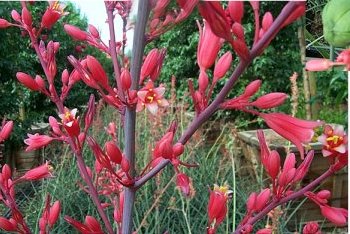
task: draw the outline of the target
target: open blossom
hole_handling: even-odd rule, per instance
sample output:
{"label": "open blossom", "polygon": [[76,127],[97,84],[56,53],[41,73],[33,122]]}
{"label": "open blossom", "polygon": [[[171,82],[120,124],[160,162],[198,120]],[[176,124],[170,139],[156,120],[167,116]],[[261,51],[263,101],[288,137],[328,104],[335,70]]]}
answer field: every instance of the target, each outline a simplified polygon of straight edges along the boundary
{"label": "open blossom", "polygon": [[209,227],[207,231],[207,233],[215,233],[216,228],[217,228],[224,219],[226,217],[227,209],[227,202],[232,192],[232,191],[228,189],[228,186],[222,186],[214,185],[214,189],[210,192],[210,196],[208,205],[208,209]]}
{"label": "open blossom", "polygon": [[263,113],[258,114],[265,120],[266,124],[280,135],[285,138],[292,142],[298,149],[303,160],[304,156],[304,151],[302,143],[309,143],[314,135],[314,131],[313,129],[323,124],[319,121],[311,121],[301,120],[285,114],[281,113],[271,113],[267,114]]}
{"label": "open blossom", "polygon": [[64,114],[60,114],[59,117],[61,118],[63,126],[67,132],[70,136],[76,137],[78,136],[80,132],[80,128],[78,120],[78,118],[76,118],[77,109],[76,108],[71,110],[65,107],[64,110]]}
{"label": "open blossom", "polygon": [[35,134],[28,134],[29,139],[28,137],[25,141],[24,139],[24,143],[28,145],[28,146],[26,149],[26,151],[30,151],[32,150],[39,149],[49,144],[53,139],[52,137],[45,135],[40,135],[37,133]]}
{"label": "open blossom", "polygon": [[41,25],[43,28],[47,28],[50,29],[60,18],[60,17],[68,14],[68,13],[63,11],[66,6],[58,1],[52,1],[54,2],[49,2],[49,6],[42,17]]}
{"label": "open blossom", "polygon": [[347,149],[347,136],[344,130],[343,126],[339,125],[333,127],[330,125],[326,125],[324,129],[324,131],[322,135],[318,137],[318,141],[323,144],[323,146],[322,153],[324,157],[333,156],[337,156],[338,154],[342,154],[346,153]]}
{"label": "open blossom", "polygon": [[137,107],[136,109],[138,112],[143,110],[145,106],[154,116],[157,113],[159,105],[161,107],[165,107],[169,105],[168,101],[163,97],[165,91],[165,87],[164,86],[160,86],[154,89],[154,85],[152,81],[148,81],[144,88],[137,92],[138,100]]}

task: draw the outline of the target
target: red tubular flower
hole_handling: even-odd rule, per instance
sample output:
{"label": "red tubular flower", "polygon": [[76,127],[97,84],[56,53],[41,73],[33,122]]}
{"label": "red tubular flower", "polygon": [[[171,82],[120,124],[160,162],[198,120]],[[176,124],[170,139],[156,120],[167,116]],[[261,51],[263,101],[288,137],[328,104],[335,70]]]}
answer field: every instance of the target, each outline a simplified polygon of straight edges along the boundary
{"label": "red tubular flower", "polygon": [[90,33],[94,38],[99,39],[100,37],[100,35],[98,31],[94,25],[89,24],[88,27]]}
{"label": "red tubular flower", "polygon": [[247,85],[243,94],[242,95],[246,97],[250,97],[254,95],[260,88],[261,84],[261,80],[255,80],[253,81]]}
{"label": "red tubular flower", "polygon": [[33,135],[32,134],[28,134],[29,139],[28,137],[26,140],[25,138],[24,143],[29,146],[26,149],[26,151],[30,151],[34,150],[39,149],[47,145],[53,141],[54,140],[52,137],[45,135],[40,135],[37,133]]}
{"label": "red tubular flower", "polygon": [[280,171],[280,156],[277,151],[274,150],[273,152],[272,150],[268,158],[267,162],[266,169],[268,173],[273,180],[276,179],[276,178]]}
{"label": "red tubular flower", "polygon": [[314,133],[313,129],[323,124],[319,121],[311,121],[301,120],[282,113],[271,113],[267,114],[263,113],[258,114],[265,120],[266,124],[280,135],[285,138],[292,142],[298,149],[300,153],[302,159],[304,159],[304,151],[302,143],[309,143],[313,137]]}
{"label": "red tubular flower", "polygon": [[80,222],[79,222],[68,216],[65,216],[64,218],[66,221],[67,222],[80,232],[84,234],[86,234],[91,233],[91,232],[90,228],[86,225]]}
{"label": "red tubular flower", "polygon": [[310,167],[314,157],[314,152],[312,149],[307,155],[306,157],[296,170],[295,175],[293,179],[293,181],[294,183],[300,181],[304,178]]}
{"label": "red tubular flower", "polygon": [[322,215],[326,218],[333,223],[338,226],[345,226],[347,223],[348,212],[346,209],[333,207],[327,206],[328,205],[322,206],[322,205],[320,206]]}
{"label": "red tubular flower", "polygon": [[52,1],[54,2],[49,2],[49,6],[42,17],[41,26],[41,27],[49,29],[61,18],[61,16],[68,14],[64,12],[65,5],[64,5],[58,1]]}
{"label": "red tubular flower", "polygon": [[6,20],[1,18],[0,19],[0,29],[6,28],[12,25]]}
{"label": "red tubular flower", "polygon": [[256,198],[255,207],[255,211],[259,212],[261,210],[264,208],[270,197],[270,193],[271,193],[270,189],[266,188],[268,189],[265,189],[258,194]]}
{"label": "red tubular flower", "polygon": [[243,40],[244,40],[245,36],[244,34],[244,30],[243,26],[239,23],[233,23],[232,27],[231,28],[233,33],[238,39]]}
{"label": "red tubular flower", "polygon": [[86,226],[89,228],[92,233],[99,234],[99,233],[103,234],[102,228],[101,227],[99,223],[94,217],[90,216],[86,216],[85,221]]}
{"label": "red tubular flower", "polygon": [[176,184],[180,189],[182,193],[186,196],[189,196],[190,194],[190,178],[186,175],[183,173],[177,173],[176,176]]}
{"label": "red tubular flower", "polygon": [[207,73],[203,70],[201,70],[199,75],[198,82],[199,91],[203,94],[205,94],[205,92],[207,88],[209,83],[209,79]]}
{"label": "red tubular flower", "polygon": [[0,142],[2,142],[6,140],[10,135],[12,131],[13,127],[13,121],[4,121],[1,128],[0,133]]}
{"label": "red tubular flower", "polygon": [[130,73],[128,69],[122,68],[121,77],[121,82],[123,90],[125,91],[129,89],[130,89],[132,82]]}
{"label": "red tubular flower", "polygon": [[77,109],[76,108],[71,110],[65,107],[64,109],[65,113],[64,114],[60,114],[59,117],[61,118],[63,126],[67,132],[71,137],[78,137],[80,133],[80,128],[78,120],[78,118],[76,118]]}
{"label": "red tubular flower", "polygon": [[266,12],[263,17],[262,22],[262,28],[265,33],[268,29],[269,29],[273,22],[273,17],[271,13],[272,12]]}
{"label": "red tubular flower", "polygon": [[21,72],[17,72],[16,75],[17,78],[19,82],[23,84],[24,86],[33,91],[37,91],[40,90],[40,87],[33,78],[29,75],[25,73]]}
{"label": "red tubular flower", "polygon": [[163,96],[165,92],[165,87],[161,85],[160,87],[154,88],[154,85],[152,81],[148,81],[144,88],[140,89],[137,93],[138,99],[136,111],[141,111],[146,107],[153,115],[157,115],[158,107],[166,107],[170,104],[168,102]]}
{"label": "red tubular flower", "polygon": [[204,20],[204,25],[203,29],[202,29],[199,24],[199,41],[197,51],[197,60],[198,64],[201,69],[202,70],[209,69],[214,63],[221,46],[220,38],[213,33],[211,28],[209,24],[205,21]]}
{"label": "red tubular flower", "polygon": [[201,1],[198,8],[200,13],[202,16],[208,23],[213,31],[217,36],[222,38],[230,42],[232,41],[231,31],[227,29],[231,28],[227,20],[225,12],[220,2],[208,1]]}
{"label": "red tubular flower", "polygon": [[319,226],[317,222],[312,221],[305,224],[307,225],[304,226],[302,234],[321,234],[321,231],[319,230]]}
{"label": "red tubular flower", "polygon": [[261,229],[256,232],[256,234],[271,234],[272,233],[272,229],[268,228],[263,228],[265,229]]}
{"label": "red tubular flower", "polygon": [[246,43],[243,39],[238,38],[235,40],[231,42],[233,43],[231,43],[234,50],[240,58],[246,61],[250,60],[249,59],[250,53]]}
{"label": "red tubular flower", "polygon": [[229,13],[230,16],[233,21],[238,23],[241,24],[241,21],[243,17],[244,13],[244,2],[242,1],[229,1],[228,5],[228,9]]}
{"label": "red tubular flower", "polygon": [[0,217],[0,229],[4,230],[5,231],[12,232],[17,231],[17,226],[12,223],[7,219],[3,217]]}
{"label": "red tubular flower", "polygon": [[213,83],[215,83],[220,79],[225,76],[225,75],[229,69],[231,65],[232,59],[232,55],[230,52],[226,52],[223,56],[219,58],[219,59],[215,65],[214,72]]}
{"label": "red tubular flower", "polygon": [[267,109],[276,107],[282,105],[287,97],[288,97],[285,93],[281,93],[278,92],[274,93],[270,93],[259,97],[258,99],[251,103],[251,105],[261,109]]}
{"label": "red tubular flower", "polygon": [[72,37],[74,39],[80,41],[85,41],[87,38],[87,33],[81,30],[77,27],[72,25],[66,24],[65,26],[64,24],[64,29],[68,35]]}
{"label": "red tubular flower", "polygon": [[49,177],[51,176],[51,172],[53,169],[53,167],[46,162],[46,163],[42,165],[28,171],[21,177],[21,179],[33,181],[34,180],[38,180]]}
{"label": "red tubular flower", "polygon": [[309,71],[325,71],[331,68],[332,67],[334,63],[331,61],[327,59],[313,59],[308,61],[307,61],[305,65],[305,69]]}
{"label": "red tubular flower", "polygon": [[227,186],[220,186],[214,185],[214,189],[210,192],[210,196],[208,206],[208,210],[209,226],[209,230],[211,229],[213,234],[214,233],[216,229],[224,219],[226,215],[227,211],[227,203],[229,196],[231,192],[228,188]]}
{"label": "red tubular flower", "polygon": [[[298,2],[299,5],[298,6],[289,16],[284,22],[282,27],[284,27],[293,22],[305,14],[306,7],[306,3],[304,2]],[[279,14],[283,14],[283,11],[286,9],[282,9],[281,13]]]}
{"label": "red tubular flower", "polygon": [[344,130],[343,126],[339,125],[335,126],[327,125],[325,125],[323,134],[322,135],[318,137],[318,141],[323,144],[323,146],[322,153],[324,157],[333,156],[338,156],[339,154],[343,154],[347,152],[347,136],[345,131]]}

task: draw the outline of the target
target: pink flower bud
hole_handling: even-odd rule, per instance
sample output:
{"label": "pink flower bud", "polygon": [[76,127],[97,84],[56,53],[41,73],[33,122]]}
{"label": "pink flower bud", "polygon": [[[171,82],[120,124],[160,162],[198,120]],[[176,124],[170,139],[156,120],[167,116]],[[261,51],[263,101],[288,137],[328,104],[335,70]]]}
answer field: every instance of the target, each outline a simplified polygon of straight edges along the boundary
{"label": "pink flower bud", "polygon": [[109,141],[105,143],[105,147],[106,153],[108,156],[114,163],[121,164],[122,160],[122,152],[120,150],[113,141]]}
{"label": "pink flower bud", "polygon": [[94,38],[99,39],[100,37],[99,33],[95,26],[94,26],[90,24],[89,24],[88,28],[90,33]]}
{"label": "pink flower bud", "polygon": [[67,85],[69,81],[69,73],[67,69],[63,69],[65,70],[63,71],[61,76],[61,80],[63,84]]}
{"label": "pink flower bud", "polygon": [[260,97],[255,101],[250,104],[261,109],[267,109],[276,107],[282,105],[287,97],[288,96],[284,93],[280,93],[276,92],[277,93],[271,93],[264,95]]}
{"label": "pink flower bud", "polygon": [[189,196],[190,194],[190,180],[188,176],[183,173],[178,173],[176,176],[176,184],[180,189],[182,193],[186,196]]}
{"label": "pink flower bud", "polygon": [[267,188],[260,192],[260,193],[256,198],[255,210],[258,211],[262,210],[264,208],[270,197],[270,189]]}
{"label": "pink flower bud", "polygon": [[37,75],[36,74],[35,81],[40,88],[41,90],[45,90],[46,89],[46,85],[45,82],[41,76]]}
{"label": "pink flower bud", "polygon": [[2,127],[0,133],[0,142],[5,141],[10,135],[12,131],[13,127],[13,121],[9,121],[4,123]]}
{"label": "pink flower bud", "polygon": [[33,91],[37,91],[41,89],[40,88],[39,86],[31,76],[22,72],[17,72],[16,76],[20,83],[22,83],[24,86]]}
{"label": "pink flower bud", "polygon": [[85,41],[87,38],[87,33],[81,30],[77,27],[72,25],[66,24],[65,26],[64,24],[64,29],[68,35],[69,35],[74,39],[80,41]]}
{"label": "pink flower bud", "polygon": [[44,28],[51,29],[54,24],[60,19],[61,15],[61,13],[49,7],[45,12],[43,16],[42,15],[41,26]]}
{"label": "pink flower bud", "polygon": [[32,134],[28,134],[28,138],[24,140],[24,143],[28,145],[28,146],[26,149],[26,151],[30,151],[34,150],[39,149],[47,145],[53,141],[54,140],[52,137],[45,135],[40,135],[37,133],[33,135]]}
{"label": "pink flower bud", "polygon": [[327,206],[321,206],[321,212],[323,216],[333,223],[338,226],[343,226],[347,224],[347,216],[348,218],[347,210],[340,208],[333,207]]}
{"label": "pink flower bud", "polygon": [[51,116],[49,118],[49,123],[51,127],[53,132],[58,135],[62,135],[62,133],[60,129],[60,127],[56,119],[57,118],[55,118]]}
{"label": "pink flower bud", "polygon": [[254,191],[253,193],[251,193],[247,200],[246,204],[247,208],[247,211],[250,212],[254,210],[255,210],[257,195]]}
{"label": "pink flower bud", "polygon": [[261,80],[255,80],[253,81],[247,85],[243,94],[243,96],[248,97],[250,97],[254,95],[260,88],[261,84]]}
{"label": "pink flower bud", "polygon": [[322,199],[324,199],[328,200],[331,196],[331,192],[328,190],[322,190],[316,194],[316,196]]}
{"label": "pink flower bud", "polygon": [[214,70],[214,74],[213,83],[215,83],[225,75],[229,69],[231,65],[232,59],[232,54],[229,52],[227,52],[221,57],[220,58],[216,64]]}
{"label": "pink flower bud", "polygon": [[293,180],[293,182],[297,182],[302,180],[305,176],[309,169],[314,157],[314,151],[312,150],[310,151],[309,151],[306,157],[303,161],[299,166],[296,171],[295,176]]}
{"label": "pink flower bud", "polygon": [[0,19],[0,29],[9,27],[10,26],[12,25],[6,20],[1,18]]}
{"label": "pink flower bud", "polygon": [[288,154],[286,158],[284,163],[283,168],[284,171],[288,171],[293,168],[295,167],[296,160],[295,158],[295,154],[293,153],[289,153],[291,154]]}
{"label": "pink flower bud", "polygon": [[233,33],[238,39],[243,40],[244,40],[245,36],[244,34],[244,30],[243,26],[239,23],[237,23],[235,22],[232,26],[232,31]]}
{"label": "pink flower bud", "polygon": [[[300,17],[304,15],[305,13],[306,8],[306,4],[304,1],[303,3],[299,3],[298,7],[294,10],[284,22],[283,27],[286,26],[291,23],[298,19]],[[283,14],[285,9],[284,10],[283,8],[281,13]]]}
{"label": "pink flower bud", "polygon": [[21,22],[21,17],[19,13],[15,10],[12,10],[11,13],[11,15],[13,19],[14,20],[18,22]]}
{"label": "pink flower bud", "polygon": [[329,69],[333,66],[333,62],[327,59],[313,59],[306,62],[305,69],[309,71],[325,71]]}
{"label": "pink flower bud", "polygon": [[231,18],[234,22],[241,23],[242,18],[244,14],[244,3],[241,1],[229,1],[228,6],[228,10]]}
{"label": "pink flower bud", "polygon": [[272,229],[268,228],[263,228],[265,229],[261,229],[256,232],[256,234],[272,234]]}
{"label": "pink flower bud", "polygon": [[129,89],[130,89],[132,82],[130,73],[128,69],[124,69],[123,67],[121,74],[121,79],[122,87],[125,91]]}
{"label": "pink flower bud", "polygon": [[0,217],[0,229],[2,229],[9,232],[13,232],[17,230],[17,229],[16,225],[12,224],[9,220],[3,217]]}
{"label": "pink flower bud", "polygon": [[49,216],[48,221],[51,227],[55,224],[58,219],[61,209],[61,206],[60,201],[55,201],[53,205],[51,207],[49,212]]}
{"label": "pink flower bud", "polygon": [[28,180],[38,180],[52,176],[51,175],[51,171],[53,170],[52,166],[51,166],[47,163],[44,164],[28,171],[21,177],[21,179]]}
{"label": "pink flower bud", "polygon": [[91,94],[90,97],[88,105],[88,107],[85,117],[85,130],[87,130],[91,125],[92,124],[95,112],[95,98],[93,94]]}
{"label": "pink flower bud", "polygon": [[32,25],[32,18],[31,14],[27,8],[25,7],[23,8],[22,9],[22,20],[25,25],[29,27],[33,26]]}
{"label": "pink flower bud", "polygon": [[272,12],[266,12],[263,17],[262,22],[262,28],[265,32],[269,29],[273,22],[273,17],[271,13]]}
{"label": "pink flower bud", "polygon": [[199,87],[199,91],[204,94],[207,88],[209,83],[209,79],[207,73],[203,70],[201,70],[199,75],[198,82]]}

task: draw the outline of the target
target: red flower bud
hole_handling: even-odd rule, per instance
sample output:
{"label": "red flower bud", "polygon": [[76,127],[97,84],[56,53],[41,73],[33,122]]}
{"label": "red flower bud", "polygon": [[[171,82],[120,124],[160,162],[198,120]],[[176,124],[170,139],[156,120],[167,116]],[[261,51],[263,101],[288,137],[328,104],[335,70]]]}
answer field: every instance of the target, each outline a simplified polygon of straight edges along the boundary
{"label": "red flower bud", "polygon": [[7,180],[11,178],[11,173],[12,175],[11,169],[8,164],[4,164],[2,167],[2,173],[1,171],[2,175],[2,179],[5,181],[9,181]]}
{"label": "red flower bud", "polygon": [[[299,6],[294,10],[284,22],[283,26],[282,27],[286,26],[291,23],[298,19],[300,17],[304,15],[305,13],[306,7],[306,3],[304,2],[298,2]],[[286,8],[283,8],[280,14],[283,14],[285,9]]]}
{"label": "red flower bud", "polygon": [[46,89],[46,85],[45,82],[41,76],[37,75],[36,74],[35,81],[40,88],[41,90],[45,90]]}
{"label": "red flower bud", "polygon": [[181,155],[184,151],[184,145],[181,143],[176,143],[173,147],[173,152],[175,157],[177,157]]}
{"label": "red flower bud", "polygon": [[9,232],[13,232],[17,230],[17,229],[16,225],[12,224],[9,220],[3,217],[0,217],[0,229],[2,229]]}
{"label": "red flower bud", "polygon": [[94,217],[90,216],[86,216],[85,221],[86,226],[89,228],[92,233],[103,233],[102,229],[99,223]]}
{"label": "red flower bud", "polygon": [[244,40],[238,38],[232,42],[232,45],[234,50],[241,59],[245,61],[249,60],[250,53],[248,48]]}
{"label": "red flower bud", "polygon": [[237,23],[235,22],[232,26],[232,31],[235,36],[239,39],[244,41],[244,30],[243,26],[239,23]]}
{"label": "red flower bud", "polygon": [[0,19],[0,29],[9,27],[10,26],[12,25],[6,20],[1,18]]}
{"label": "red flower bud", "polygon": [[88,55],[86,60],[87,62],[87,66],[94,80],[98,83],[104,88],[107,89],[109,88],[108,79],[106,74],[102,66],[98,61],[97,59],[92,56]]}
{"label": "red flower bud", "polygon": [[61,13],[60,12],[53,9],[49,7],[45,12],[43,16],[42,15],[41,26],[44,28],[51,29],[54,24],[60,19],[61,15]]}
{"label": "red flower bud", "polygon": [[106,153],[108,156],[114,163],[121,164],[122,160],[122,152],[120,150],[113,141],[109,141],[105,143],[105,147]]}
{"label": "red flower bud", "polygon": [[257,195],[254,191],[253,193],[251,193],[247,200],[246,204],[247,208],[247,211],[250,212],[254,210],[255,210]]}
{"label": "red flower bud", "polygon": [[322,190],[316,194],[317,197],[321,199],[325,199],[328,200],[331,196],[331,192],[328,190]]}
{"label": "red flower bud", "polygon": [[146,78],[152,73],[155,68],[156,68],[159,54],[159,50],[155,48],[148,53],[148,54],[146,58],[143,63],[141,70],[141,75],[140,82],[141,84],[144,80]]}
{"label": "red flower bud", "polygon": [[87,130],[91,125],[92,124],[95,112],[95,98],[93,94],[91,94],[90,97],[88,104],[88,108],[85,116],[85,130]]}
{"label": "red flower bud", "polygon": [[30,12],[29,11],[25,6],[23,9],[22,7],[22,19],[23,23],[29,27],[33,26],[32,25],[32,17]]}
{"label": "red flower bud", "polygon": [[270,176],[272,179],[276,179],[277,175],[279,174],[280,168],[280,156],[277,151],[274,150],[273,152],[272,150],[268,158],[267,167],[267,171]]}
{"label": "red flower bud", "polygon": [[95,26],[94,26],[90,24],[89,24],[88,28],[90,33],[94,38],[99,39],[100,37],[99,33]]}
{"label": "red flower bud", "polygon": [[124,156],[123,155],[121,162],[121,167],[124,172],[129,172],[130,168],[130,165],[128,159]]}
{"label": "red flower bud", "polygon": [[228,5],[228,9],[230,16],[233,21],[238,23],[240,24],[244,14],[244,3],[241,1],[229,1]]}
{"label": "red flower bud", "polygon": [[66,24],[65,26],[64,24],[64,29],[68,35],[69,35],[74,39],[79,41],[83,41],[87,39],[87,35],[86,32],[85,32],[81,30],[77,27],[72,25]]}
{"label": "red flower bud", "polygon": [[321,234],[321,232],[319,230],[319,226],[317,222],[312,221],[310,222],[309,222],[304,226],[303,231],[302,233],[305,234]]}
{"label": "red flower bud", "polygon": [[267,109],[276,107],[282,105],[287,97],[288,96],[284,93],[280,93],[276,92],[277,93],[271,93],[264,95],[260,97],[255,101],[250,104],[261,109]]}
{"label": "red flower bud", "polygon": [[130,73],[128,69],[124,69],[123,67],[121,74],[121,79],[122,87],[125,91],[129,89],[130,89],[132,82]]}
{"label": "red flower bud", "polygon": [[232,59],[232,54],[229,52],[227,52],[221,57],[220,58],[216,64],[214,70],[214,74],[213,83],[215,83],[225,75],[229,69],[231,65]]}
{"label": "red flower bud", "polygon": [[5,141],[10,135],[12,131],[13,127],[13,121],[9,121],[4,123],[2,127],[0,133],[0,142]]}
{"label": "red flower bud", "polygon": [[188,176],[183,173],[178,173],[176,176],[176,184],[180,189],[182,193],[186,196],[189,196],[190,194],[190,180]]}
{"label": "red flower bud", "polygon": [[207,73],[203,70],[201,70],[199,75],[198,82],[199,87],[199,91],[204,94],[207,88],[209,83],[209,79]]}
{"label": "red flower bud", "polygon": [[261,84],[261,80],[255,80],[253,81],[247,85],[243,94],[242,95],[242,96],[249,97],[253,96],[260,88]]}
{"label": "red flower bud", "polygon": [[256,234],[272,234],[272,229],[268,228],[263,228],[265,229],[261,229],[256,232]]}
{"label": "red flower bud", "polygon": [[293,180],[293,182],[297,182],[302,180],[305,176],[308,171],[311,164],[313,160],[314,156],[314,152],[312,149],[307,155],[305,159],[303,161],[299,166],[296,171],[295,176]]}
{"label": "red flower bud", "polygon": [[255,210],[258,211],[262,210],[264,208],[270,197],[270,189],[267,188],[260,192],[260,194],[256,197]]}
{"label": "red flower bud", "polygon": [[67,85],[67,84],[69,81],[69,73],[67,69],[63,69],[65,70],[63,71],[61,76],[61,80],[63,84]]}
{"label": "red flower bud", "polygon": [[39,86],[31,76],[22,72],[17,72],[16,76],[20,83],[24,84],[23,85],[31,90],[36,91],[40,90],[40,88]]}

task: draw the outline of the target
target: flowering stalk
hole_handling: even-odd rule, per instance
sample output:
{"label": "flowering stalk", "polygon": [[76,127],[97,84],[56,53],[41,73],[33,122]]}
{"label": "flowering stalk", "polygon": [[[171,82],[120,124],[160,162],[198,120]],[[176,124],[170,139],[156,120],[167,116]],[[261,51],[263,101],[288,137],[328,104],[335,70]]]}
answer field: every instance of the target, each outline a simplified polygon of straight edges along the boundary
{"label": "flowering stalk", "polygon": [[[258,42],[254,46],[252,50],[250,51],[249,60],[245,61],[242,59],[231,76],[223,88],[211,104],[191,122],[186,131],[182,135],[178,141],[180,143],[185,144],[201,125],[206,121],[216,112],[220,105],[224,100],[227,95],[231,90],[240,76],[245,70],[252,61],[260,54],[262,49],[266,47],[266,44],[270,42],[280,29],[285,21],[294,10],[298,8],[299,5],[304,4],[303,2],[288,2],[281,13],[276,19],[268,30]],[[170,160],[163,160],[145,175],[141,178],[136,181],[134,185],[135,188],[139,188],[150,179],[154,177],[157,173],[170,163]]]}

